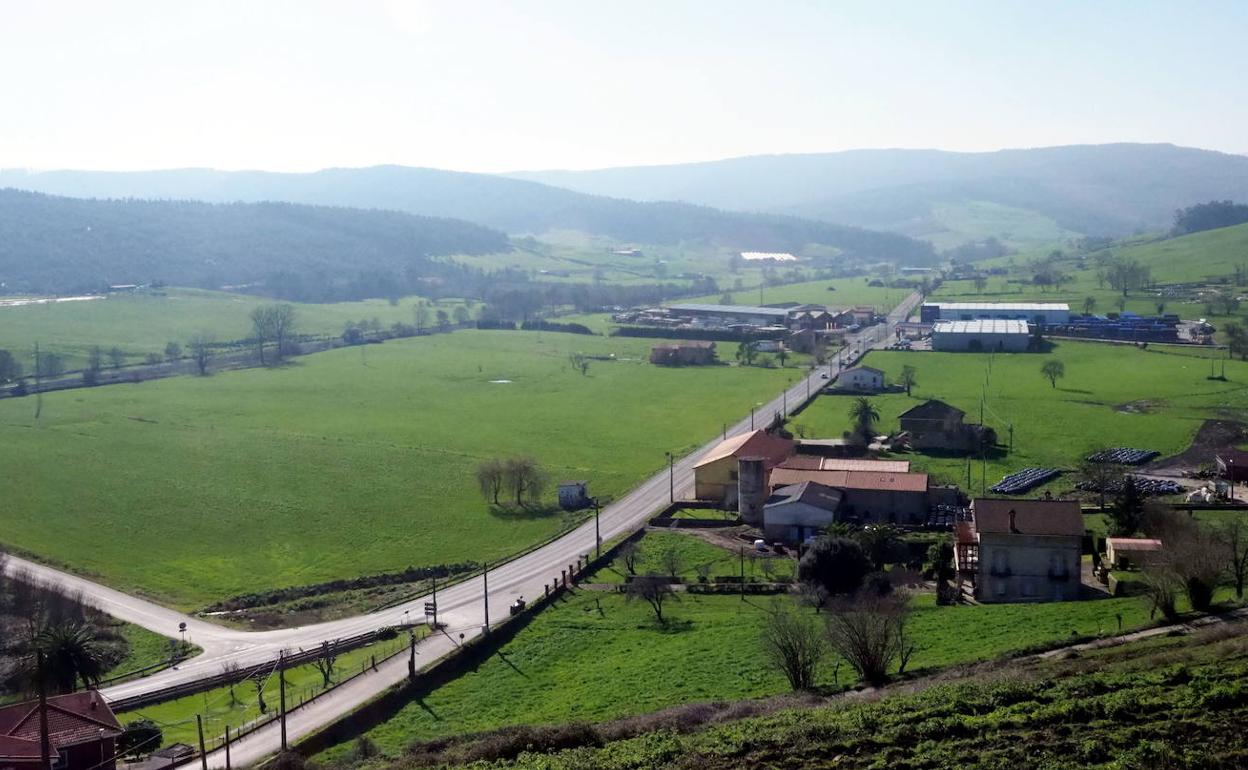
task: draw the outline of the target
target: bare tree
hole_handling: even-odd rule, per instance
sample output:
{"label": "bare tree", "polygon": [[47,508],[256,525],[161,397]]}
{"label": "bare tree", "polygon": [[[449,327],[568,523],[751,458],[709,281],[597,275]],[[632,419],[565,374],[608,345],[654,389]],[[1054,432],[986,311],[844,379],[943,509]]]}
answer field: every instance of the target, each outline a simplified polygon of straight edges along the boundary
{"label": "bare tree", "polygon": [[640,548],[635,541],[629,541],[623,544],[618,551],[619,557],[623,563],[629,575],[637,575],[637,562],[641,552]]}
{"label": "bare tree", "polygon": [[1044,377],[1050,381],[1051,387],[1056,388],[1056,381],[1065,376],[1065,367],[1062,361],[1055,359],[1050,359],[1043,364],[1040,371]]}
{"label": "bare tree", "polygon": [[336,663],[338,655],[337,647],[328,641],[324,641],[316,658],[312,661],[313,665],[321,675],[323,680],[323,689],[327,689],[331,686],[336,667]]}
{"label": "bare tree", "polygon": [[590,365],[590,360],[585,354],[578,352],[569,354],[569,360],[574,370],[579,371],[584,376],[586,376]]}
{"label": "bare tree", "polygon": [[514,495],[516,506],[523,505],[525,501],[534,502],[540,498],[545,489],[547,481],[545,472],[533,457],[518,457],[507,460],[505,464],[505,483]]}
{"label": "bare tree", "polygon": [[494,457],[483,461],[477,465],[476,477],[480,490],[484,498],[496,505],[500,505],[499,496],[504,487],[506,479],[506,467],[504,462]]}
{"label": "bare tree", "polygon": [[115,346],[110,349],[108,354],[109,356],[111,367],[114,369],[119,369],[125,364],[125,354],[123,350]]}
{"label": "bare tree", "polygon": [[191,357],[195,364],[197,372],[201,376],[207,376],[209,365],[213,356],[212,346],[213,340],[209,337],[205,335],[200,335],[190,339],[189,346]]}
{"label": "bare tree", "polygon": [[660,564],[665,573],[674,581],[679,580],[680,575],[684,572],[685,566],[685,562],[683,554],[677,548],[668,548],[660,555]]}
{"label": "bare tree", "polygon": [[887,681],[889,669],[902,652],[905,639],[905,625],[909,616],[908,597],[901,591],[882,597],[870,591],[863,591],[853,598],[833,600],[827,620],[827,632],[831,648],[851,664],[864,682],[877,687]]}
{"label": "bare tree", "polygon": [[626,601],[645,601],[651,608],[659,624],[663,626],[666,622],[663,616],[663,606],[668,600],[677,602],[678,598],[665,577],[655,574],[634,577],[625,587]]}
{"label": "bare tree", "polygon": [[[1169,510],[1150,509],[1145,519],[1144,529],[1148,535],[1162,540],[1162,550],[1149,557],[1144,570],[1146,581],[1160,589],[1167,588],[1173,593],[1185,591],[1193,610],[1206,611],[1211,607],[1214,593],[1225,564],[1222,550],[1214,532],[1194,519]],[[1155,602],[1155,609],[1166,611],[1165,602]]]}
{"label": "bare tree", "polygon": [[167,361],[171,363],[174,363],[181,359],[183,353],[181,345],[175,341],[169,341],[164,348],[164,356]]}
{"label": "bare tree", "polygon": [[235,693],[235,686],[238,682],[240,678],[240,664],[236,661],[228,660],[221,664],[221,672],[226,681],[231,708],[239,703]]}
{"label": "bare tree", "polygon": [[1122,466],[1114,463],[1108,463],[1094,462],[1086,459],[1080,463],[1076,472],[1079,479],[1088,490],[1097,493],[1101,510],[1105,508],[1107,493],[1120,489],[1124,482],[1125,472]]}
{"label": "bare tree", "polygon": [[431,312],[426,303],[422,300],[418,300],[413,307],[413,315],[415,327],[418,332],[423,332],[429,325],[431,317]]}
{"label": "bare tree", "polygon": [[762,647],[766,659],[785,676],[794,691],[812,690],[815,682],[815,673],[819,663],[827,653],[827,644],[816,624],[785,606],[776,604],[762,635]]}
{"label": "bare tree", "polygon": [[262,305],[253,309],[250,314],[253,335],[255,339],[261,366],[265,365],[265,345],[272,337],[272,324],[269,310],[270,306]]}
{"label": "bare tree", "polygon": [[289,348],[289,339],[295,328],[296,314],[293,305],[282,303],[257,306],[250,315],[261,365],[265,364],[264,354],[266,343],[273,342],[276,346],[275,358],[280,361]]}
{"label": "bare tree", "polygon": [[1240,517],[1234,516],[1216,527],[1214,534],[1222,549],[1226,570],[1235,589],[1237,599],[1243,600],[1245,583],[1248,578],[1248,527]]}
{"label": "bare tree", "polygon": [[913,365],[904,365],[898,377],[898,384],[905,388],[907,397],[911,395],[912,388],[918,384],[917,377],[917,371]]}
{"label": "bare tree", "polygon": [[[258,711],[262,714],[267,713],[267,704],[264,698],[264,689],[268,680],[268,676],[263,669],[254,672],[249,676],[248,680],[253,686],[256,695]],[[269,669],[270,674],[276,669]]]}

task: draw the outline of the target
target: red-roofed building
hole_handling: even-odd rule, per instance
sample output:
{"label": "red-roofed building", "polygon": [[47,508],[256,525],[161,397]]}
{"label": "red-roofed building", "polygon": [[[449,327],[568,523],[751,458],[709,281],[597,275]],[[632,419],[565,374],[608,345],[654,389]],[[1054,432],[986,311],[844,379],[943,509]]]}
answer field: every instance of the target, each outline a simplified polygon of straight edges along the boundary
{"label": "red-roofed building", "polygon": [[[96,690],[66,694],[47,698],[47,720],[53,770],[115,770],[116,739],[124,730],[104,699]],[[41,766],[41,736],[39,706],[37,700],[0,707],[0,770],[39,770]]]}
{"label": "red-roofed building", "polygon": [[696,499],[719,502],[730,508],[736,505],[738,478],[738,463],[741,458],[761,458],[764,463],[764,470],[769,470],[788,459],[795,452],[795,443],[791,440],[769,434],[760,429],[732,437],[720,443],[699,460],[694,467]]}
{"label": "red-roofed building", "polygon": [[955,528],[955,560],[960,576],[973,582],[975,597],[983,603],[1080,599],[1082,540],[1085,528],[1080,506],[1076,500],[1027,500],[979,498],[972,501],[970,521],[958,522]]}
{"label": "red-roofed building", "polygon": [[891,523],[905,525],[921,525],[927,521],[930,506],[929,493],[929,477],[922,473],[894,472],[879,470],[820,470],[778,467],[770,472],[769,484],[773,490],[810,481],[843,491],[843,499],[836,520],[863,523]]}

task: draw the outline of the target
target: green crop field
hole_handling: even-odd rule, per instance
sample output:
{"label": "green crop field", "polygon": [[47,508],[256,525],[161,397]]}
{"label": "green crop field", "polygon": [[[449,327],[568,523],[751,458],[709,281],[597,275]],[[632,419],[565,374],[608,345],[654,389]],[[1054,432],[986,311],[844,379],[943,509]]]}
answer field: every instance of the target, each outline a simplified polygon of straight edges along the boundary
{"label": "green crop field", "polygon": [[[767,287],[760,292],[757,286],[752,290],[736,291],[726,290],[736,304],[751,305],[791,302],[805,304],[818,304],[833,307],[848,307],[856,305],[874,306],[881,312],[890,310],[908,296],[910,290],[887,287],[874,287],[869,285],[870,278],[864,277],[821,280]],[[680,300],[686,302],[718,303],[724,291],[719,294]]]}
{"label": "green crop field", "polygon": [[[1155,346],[1143,351],[1131,346],[1062,341],[1049,353],[995,354],[915,352],[872,352],[865,363],[883,370],[894,380],[905,364],[916,368],[918,383],[911,397],[897,393],[871,397],[881,414],[879,432],[897,431],[899,414],[929,398],[942,400],[967,412],[966,422],[978,422],[982,392],[985,422],[996,430],[1001,444],[1010,444],[1009,426],[1014,426],[1014,449],[987,457],[987,479],[989,487],[1005,474],[1030,466],[1071,467],[1084,455],[1097,448],[1124,446],[1160,451],[1163,456],[1184,451],[1204,419],[1242,416],[1248,407],[1248,364],[1234,360],[1226,365],[1227,382],[1207,379],[1210,372],[1208,360],[1187,354],[1200,352],[1183,348]],[[791,421],[811,437],[840,437],[850,426],[851,397],[824,394]],[[967,462],[964,458],[909,453],[900,456],[945,481],[965,485]],[[1067,375],[1053,388],[1040,372],[1041,365],[1051,357],[1064,363]],[[972,491],[979,492],[983,469],[978,459],[971,464]],[[1069,488],[1069,480],[1052,482]]]}
{"label": "green crop field", "polygon": [[[759,636],[777,602],[793,602],[789,597],[702,595],[686,595],[664,608],[670,618],[667,629],[657,626],[645,603],[629,603],[618,593],[581,589],[540,614],[486,663],[404,707],[395,717],[368,734],[386,754],[397,756],[410,742],[513,725],[605,720],[692,702],[760,697],[788,691],[784,678],[762,661]],[[975,661],[1079,636],[1116,633],[1120,614],[1124,630],[1148,624],[1147,602],[1140,597],[1043,604],[937,607],[929,594],[915,597],[911,636],[920,643],[910,668],[923,669]],[[819,685],[833,690],[855,682],[851,669],[830,659],[820,668]],[[323,758],[349,757],[350,744],[329,750]]]}
{"label": "green crop field", "polygon": [[[6,307],[0,305],[0,349],[10,350],[29,375],[33,370],[33,347],[38,342],[42,349],[65,356],[67,369],[83,367],[89,347],[98,345],[106,351],[117,345],[127,354],[128,363],[139,363],[147,353],[163,353],[166,343],[173,340],[185,347],[194,335],[206,334],[221,342],[246,339],[251,333],[250,313],[255,307],[272,301],[253,296],[189,289],[170,289],[160,294],[117,295],[97,300]],[[296,308],[296,332],[303,334],[340,334],[347,323],[376,318],[387,328],[395,322],[414,323],[413,305],[419,298],[411,297],[392,305],[384,300],[315,304],[292,303]],[[437,307],[452,313],[455,302],[444,299]]]}
{"label": "green crop field", "polygon": [[[774,579],[788,579],[794,577],[796,561],[792,558],[763,557],[753,552],[752,548],[743,543],[735,553],[708,542],[692,532],[656,532],[648,532],[640,542],[635,566],[636,574],[642,575],[651,573],[669,575],[676,567],[676,576],[690,583],[696,582],[703,573],[712,581],[719,576],[740,576],[743,572],[748,582],[770,582]],[[607,583],[624,583],[628,571],[618,562],[588,577],[586,582]]]}
{"label": "green crop field", "polygon": [[[299,359],[286,366],[46,394],[40,419],[35,420],[33,398],[0,400],[0,464],[7,478],[3,544],[97,576],[117,587],[189,609],[252,590],[316,582],[417,565],[496,559],[557,533],[573,521],[562,512],[493,512],[480,497],[473,476],[481,459],[533,454],[554,478],[586,478],[594,495],[620,495],[663,465],[663,452],[685,453],[718,433],[723,423],[779,390],[788,373],[759,367],[655,367],[644,362],[650,342],[551,333],[471,331],[335,350]],[[587,377],[573,371],[567,360],[573,350],[616,359],[592,361]]]}

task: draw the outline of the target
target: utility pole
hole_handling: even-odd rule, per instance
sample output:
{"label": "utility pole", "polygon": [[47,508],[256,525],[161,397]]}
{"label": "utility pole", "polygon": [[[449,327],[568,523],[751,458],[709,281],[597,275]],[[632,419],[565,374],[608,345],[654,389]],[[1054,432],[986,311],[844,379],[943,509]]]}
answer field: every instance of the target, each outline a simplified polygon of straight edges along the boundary
{"label": "utility pole", "polygon": [[666,453],[669,466],[669,502],[674,504],[674,456],[670,451]]}
{"label": "utility pole", "polygon": [[599,499],[595,497],[592,500],[595,512],[594,522],[595,524],[595,559],[600,558],[601,554],[601,540],[599,519],[600,513],[600,504]]}
{"label": "utility pole", "polygon": [[484,615],[484,621],[483,632],[488,634],[490,629],[488,598],[488,562],[483,564],[483,593]]}
{"label": "utility pole", "polygon": [[755,406],[751,406],[750,413],[750,429],[754,431],[754,422]]}
{"label": "utility pole", "polygon": [[432,616],[433,622],[433,629],[436,631],[438,627],[437,614],[437,590],[436,573],[434,573],[432,577],[432,594],[433,612]]}
{"label": "utility pole", "polygon": [[[203,729],[202,716],[197,713],[196,716],[198,735],[199,750],[202,770],[208,770],[208,766]],[[283,750],[286,748],[283,745]]]}
{"label": "utility pole", "polygon": [[52,770],[50,741],[47,708],[46,678],[45,659],[41,649],[37,654],[37,674],[39,690],[39,714],[40,738],[42,770]]}
{"label": "utility pole", "polygon": [[286,683],[284,673],[284,651],[280,651],[278,665],[279,673],[279,693],[280,715],[280,730],[281,750],[284,754],[287,750],[286,694]]}
{"label": "utility pole", "polygon": [[225,750],[225,756],[226,770],[232,770],[231,757],[231,744],[230,729],[227,723],[225,727],[225,742],[224,746]]}
{"label": "utility pole", "polygon": [[740,546],[740,568],[741,592],[740,597],[743,602],[745,599],[745,579],[744,556],[744,546]]}

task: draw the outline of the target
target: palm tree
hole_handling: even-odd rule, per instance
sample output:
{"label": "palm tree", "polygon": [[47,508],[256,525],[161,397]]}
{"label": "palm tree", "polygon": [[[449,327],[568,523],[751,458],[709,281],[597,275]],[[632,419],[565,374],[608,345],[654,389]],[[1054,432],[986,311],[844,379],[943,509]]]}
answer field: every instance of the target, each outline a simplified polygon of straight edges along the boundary
{"label": "palm tree", "polygon": [[53,684],[61,694],[73,692],[79,679],[85,689],[97,685],[108,666],[105,650],[96,637],[95,629],[89,625],[72,621],[48,625],[35,636],[34,643],[36,650],[43,653],[46,680]]}
{"label": "palm tree", "polygon": [[849,415],[854,424],[854,433],[869,441],[873,434],[873,425],[880,420],[880,413],[871,400],[865,397],[857,397],[849,409]]}

